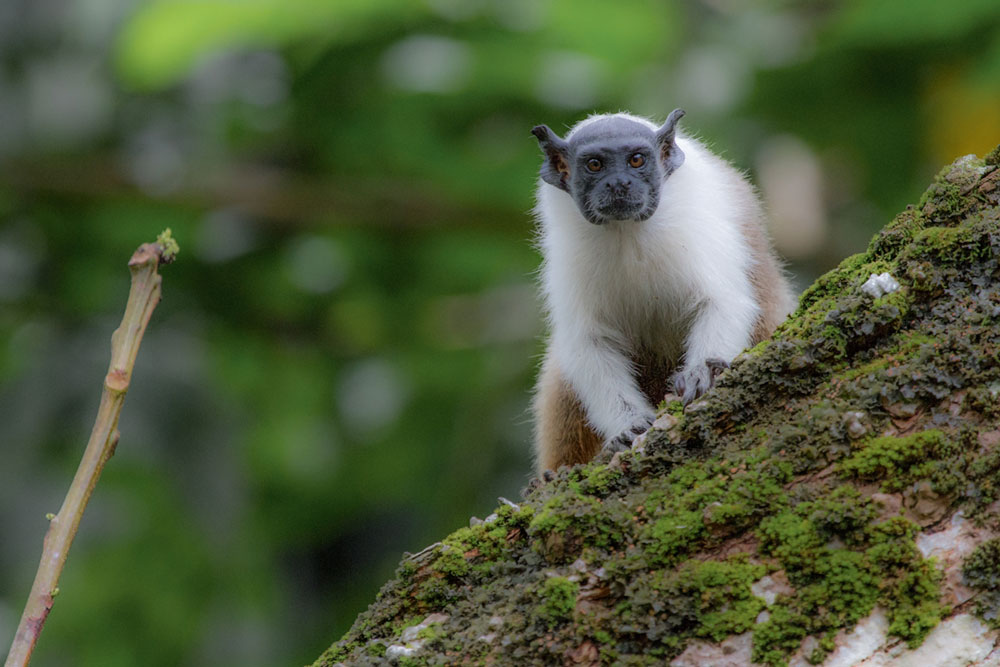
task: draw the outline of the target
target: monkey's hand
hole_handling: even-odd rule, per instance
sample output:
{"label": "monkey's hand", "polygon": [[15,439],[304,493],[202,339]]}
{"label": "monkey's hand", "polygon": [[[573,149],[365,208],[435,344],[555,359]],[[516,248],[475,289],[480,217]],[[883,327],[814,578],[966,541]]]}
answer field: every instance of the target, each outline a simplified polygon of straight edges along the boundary
{"label": "monkey's hand", "polygon": [[627,429],[618,435],[609,439],[603,444],[602,453],[606,452],[612,454],[616,452],[625,450],[630,448],[632,443],[635,438],[648,430],[653,421],[651,417],[641,416]]}
{"label": "monkey's hand", "polygon": [[675,374],[674,379],[675,390],[685,405],[697,398],[714,386],[715,379],[730,365],[724,359],[712,358],[700,363],[688,365]]}

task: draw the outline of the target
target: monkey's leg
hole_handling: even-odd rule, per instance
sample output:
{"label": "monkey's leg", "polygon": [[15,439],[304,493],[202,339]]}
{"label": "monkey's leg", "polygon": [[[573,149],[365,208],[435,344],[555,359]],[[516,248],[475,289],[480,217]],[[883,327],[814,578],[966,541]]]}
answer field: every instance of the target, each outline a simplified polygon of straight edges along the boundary
{"label": "monkey's leg", "polygon": [[552,359],[548,357],[544,362],[538,381],[534,398],[536,470],[540,476],[545,470],[554,470],[563,465],[589,462],[601,448],[602,441],[588,424],[583,408],[575,393]]}

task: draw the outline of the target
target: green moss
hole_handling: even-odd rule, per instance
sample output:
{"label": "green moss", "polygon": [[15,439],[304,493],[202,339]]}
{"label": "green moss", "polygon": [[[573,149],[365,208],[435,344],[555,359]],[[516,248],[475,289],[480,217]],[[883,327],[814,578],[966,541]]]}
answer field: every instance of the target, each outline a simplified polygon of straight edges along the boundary
{"label": "green moss", "polygon": [[837,383],[851,382],[860,377],[878,374],[882,379],[888,369],[903,363],[926,346],[933,346],[937,341],[933,337],[921,332],[907,331],[899,334],[894,341],[895,345],[884,350],[875,358],[864,363],[846,364],[834,374],[833,381]]}
{"label": "green moss", "polygon": [[613,640],[613,636],[609,632],[601,630],[593,632],[593,638],[599,642],[603,644],[610,644]]}
{"label": "green moss", "polygon": [[418,639],[422,639],[426,641],[432,641],[442,637],[442,627],[440,623],[431,623],[418,631],[417,635]]}
{"label": "green moss", "polygon": [[888,259],[897,255],[901,249],[911,242],[915,234],[923,228],[924,220],[919,211],[911,207],[901,213],[888,225],[873,238],[869,245],[867,255],[871,257]]}
{"label": "green moss", "polygon": [[871,545],[866,552],[866,557],[879,582],[879,601],[887,610],[890,623],[889,634],[905,640],[910,648],[916,648],[949,610],[947,606],[940,603],[940,574],[935,567],[933,560],[924,559],[915,545],[914,538],[918,527],[903,517],[894,517],[870,528]]}
{"label": "green moss", "polygon": [[705,530],[700,511],[683,511],[679,513],[657,519],[643,530],[640,538],[643,543],[651,565],[656,566],[670,565],[686,553],[692,544],[697,544]]}
{"label": "green moss", "polygon": [[963,583],[977,591],[976,604],[976,613],[992,628],[1000,628],[1000,538],[992,538],[976,547],[970,555],[966,558],[962,569]]}
{"label": "green moss", "polygon": [[931,562],[921,561],[914,571],[905,571],[900,574],[897,582],[890,588],[884,589],[882,599],[888,607],[890,622],[888,633],[904,640],[911,649],[918,647],[927,635],[951,609],[940,602],[940,575]]}
{"label": "green moss", "polygon": [[892,362],[892,358],[888,356],[884,356],[875,359],[864,364],[853,366],[843,365],[844,371],[836,373],[834,377],[835,381],[843,383],[851,382],[860,377],[884,371]]}
{"label": "green moss", "polygon": [[361,644],[357,642],[350,642],[340,641],[327,649],[317,660],[314,664],[314,667],[328,667],[344,661],[354,652],[361,648]]}
{"label": "green moss", "polygon": [[803,639],[810,633],[811,619],[807,616],[798,612],[788,605],[779,605],[770,610],[768,620],[754,629],[753,638],[752,660],[757,663],[775,666],[787,666],[787,657],[799,648]]}
{"label": "green moss", "polygon": [[884,295],[874,300],[870,309],[875,312],[877,316],[885,322],[902,321],[907,315],[911,305],[911,299],[905,287],[899,290]]}
{"label": "green moss", "polygon": [[913,483],[917,479],[929,477],[934,469],[934,462],[945,442],[945,436],[941,431],[933,429],[899,437],[893,436],[885,436],[873,439],[863,443],[861,449],[840,463],[840,469],[844,474],[864,479],[884,479],[883,488],[889,491],[898,491]]}
{"label": "green moss", "polygon": [[757,534],[761,541],[761,551],[778,559],[784,567],[789,568],[791,576],[816,561],[818,549],[823,548],[823,539],[808,518],[793,510],[786,510],[763,521],[758,529]]}
{"label": "green moss", "polygon": [[453,577],[462,577],[469,573],[470,568],[469,564],[461,551],[446,544],[442,549],[438,558],[432,566],[433,569],[445,575]]}
{"label": "green moss", "polygon": [[579,584],[564,577],[554,576],[545,580],[538,594],[541,603],[535,608],[535,617],[541,620],[546,626],[551,627],[572,619],[575,610],[577,597],[579,590]]}
{"label": "green moss", "polygon": [[459,592],[455,584],[440,576],[431,576],[422,581],[413,593],[413,598],[418,604],[417,608],[421,610],[441,608],[449,604],[458,598]]}
{"label": "green moss", "polygon": [[[850,487],[844,486],[816,500],[803,502],[762,522],[758,531],[762,552],[776,558],[795,588],[794,594],[781,597],[772,608],[770,618],[754,630],[754,660],[772,665],[784,665],[789,653],[796,650],[805,636],[831,637],[838,629],[851,627],[870,613],[878,602],[888,609],[891,634],[906,640],[912,646],[918,645],[947,609],[939,603],[938,574],[931,561],[923,560],[914,543],[915,525],[900,517],[873,526],[876,513],[869,500]],[[821,641],[813,660],[822,660],[832,643]]]}
{"label": "green moss", "polygon": [[773,458],[765,448],[757,448],[737,461],[728,458],[688,463],[677,467],[666,477],[664,484],[649,492],[635,521],[638,531],[635,538],[646,564],[657,567],[668,567],[677,563],[695,549],[739,531],[750,525],[760,516],[788,503],[782,485],[792,477],[791,465]]}
{"label": "green moss", "polygon": [[603,496],[607,495],[622,478],[623,474],[620,468],[612,468],[606,465],[596,464],[581,469],[578,474],[581,482],[580,491],[592,495]]}
{"label": "green moss", "polygon": [[932,187],[925,192],[918,204],[919,208],[929,217],[939,219],[957,216],[961,209],[961,189],[959,185],[940,178]]}
{"label": "green moss", "polygon": [[921,198],[917,206],[925,216],[937,222],[949,223],[958,219],[970,209],[970,198],[965,195],[979,179],[984,163],[973,156],[966,156],[943,168],[935,178],[931,185]]}
{"label": "green moss", "polygon": [[[821,549],[813,552],[817,560],[807,564],[801,561],[795,573],[796,591],[794,595],[780,598],[772,608],[770,618],[754,630],[754,661],[773,665],[784,664],[788,654],[799,648],[802,639],[808,635],[830,637],[840,628],[850,627],[871,612],[878,598],[877,578],[867,567],[864,553],[842,549]],[[811,657],[813,661],[821,660],[832,645],[823,641]]]}
{"label": "green moss", "polygon": [[786,505],[788,501],[784,485],[793,478],[792,464],[766,449],[759,448],[750,452],[748,458],[737,468],[725,487],[721,502],[739,510],[727,513],[725,520],[742,528],[748,525],[756,518]]}
{"label": "green moss", "polygon": [[866,253],[859,253],[848,257],[841,261],[837,268],[823,275],[804,291],[800,298],[799,307],[793,319],[786,323],[786,325],[793,325],[805,311],[821,301],[837,298],[851,284],[860,276],[873,272],[870,268],[872,265],[870,256]]}
{"label": "green moss", "polygon": [[983,248],[977,243],[975,227],[967,225],[955,227],[930,227],[922,230],[914,239],[915,243],[913,248],[909,250],[909,254],[923,256],[948,265],[961,265],[980,259]]}
{"label": "green moss", "polygon": [[1000,418],[1000,387],[1000,383],[993,383],[992,385],[971,387],[967,396],[967,401],[971,407],[987,417],[993,419]]}
{"label": "green moss", "polygon": [[365,651],[369,656],[379,658],[384,657],[387,649],[387,647],[384,643],[378,642],[372,642],[365,647]]}
{"label": "green moss", "polygon": [[532,519],[527,529],[528,534],[532,537],[532,545],[535,551],[551,563],[567,562],[575,558],[586,547],[607,548],[621,543],[623,539],[622,524],[617,519],[624,520],[628,510],[616,498],[605,504],[598,498],[568,492],[557,495],[550,499]]}
{"label": "green moss", "polygon": [[627,583],[627,597],[629,604],[618,607],[619,625],[629,628],[627,635],[647,638],[657,643],[669,656],[679,653],[687,639],[696,637],[718,642],[732,634],[744,632],[751,628],[765,603],[751,593],[751,585],[767,573],[767,566],[750,561],[744,553],[721,561],[688,560],[676,568],[641,572],[633,575]]}
{"label": "green moss", "polygon": [[820,537],[826,540],[841,539],[850,546],[863,541],[863,531],[877,517],[877,511],[873,503],[867,498],[863,496],[852,486],[842,485],[798,509],[800,513],[805,515]]}
{"label": "green moss", "polygon": [[403,560],[400,564],[396,571],[396,577],[402,582],[407,583],[411,583],[413,578],[417,571],[417,567],[416,564],[408,560]]}
{"label": "green moss", "polygon": [[[466,580],[471,576],[487,576],[497,561],[509,556],[512,538],[517,538],[530,523],[536,510],[528,504],[515,508],[505,504],[497,508],[495,520],[455,531],[444,540],[429,568],[433,572],[454,580]],[[415,572],[415,565],[406,566],[396,575],[409,580]],[[430,582],[435,588],[441,589],[440,583]]]}
{"label": "green moss", "polygon": [[730,635],[744,632],[752,628],[757,617],[764,607],[763,601],[752,594],[751,585],[767,573],[767,567],[761,564],[752,563],[743,555],[720,561],[690,561],[679,569],[678,577],[689,582],[698,593],[696,598],[697,624],[693,635],[718,642]]}
{"label": "green moss", "polygon": [[1000,166],[1000,145],[995,148],[984,157],[984,163],[987,165],[997,167],[995,166]]}

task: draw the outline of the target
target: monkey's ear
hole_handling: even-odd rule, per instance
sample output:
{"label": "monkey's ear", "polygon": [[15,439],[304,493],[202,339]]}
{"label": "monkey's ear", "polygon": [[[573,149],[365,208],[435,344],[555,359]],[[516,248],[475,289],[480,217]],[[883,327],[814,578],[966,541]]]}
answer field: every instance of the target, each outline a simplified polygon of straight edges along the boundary
{"label": "monkey's ear", "polygon": [[568,143],[558,136],[546,125],[540,125],[532,128],[532,134],[538,139],[539,145],[546,157],[540,171],[541,176],[544,181],[568,192],[569,164]]}
{"label": "monkey's ear", "polygon": [[681,109],[675,109],[670,114],[662,127],[657,130],[656,135],[657,141],[660,151],[661,160],[665,170],[665,177],[683,164],[685,157],[683,152],[677,145],[675,141],[676,123],[687,113]]}

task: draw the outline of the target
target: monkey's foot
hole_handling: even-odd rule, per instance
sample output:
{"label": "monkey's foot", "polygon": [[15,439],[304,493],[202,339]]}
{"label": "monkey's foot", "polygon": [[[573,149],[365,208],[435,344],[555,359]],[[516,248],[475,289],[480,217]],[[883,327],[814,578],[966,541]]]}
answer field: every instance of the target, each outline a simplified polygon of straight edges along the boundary
{"label": "monkey's foot", "polygon": [[713,358],[707,359],[702,363],[687,366],[676,373],[674,377],[675,390],[685,405],[702,395],[714,386],[715,380],[725,369],[729,368],[729,363],[723,359]]}
{"label": "monkey's foot", "polygon": [[635,422],[632,426],[615,437],[605,441],[597,458],[599,460],[609,459],[613,454],[630,448],[635,438],[644,433],[648,430],[652,423],[652,418],[642,417]]}

